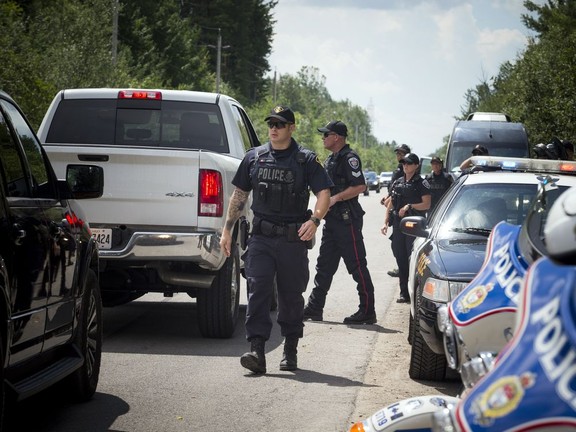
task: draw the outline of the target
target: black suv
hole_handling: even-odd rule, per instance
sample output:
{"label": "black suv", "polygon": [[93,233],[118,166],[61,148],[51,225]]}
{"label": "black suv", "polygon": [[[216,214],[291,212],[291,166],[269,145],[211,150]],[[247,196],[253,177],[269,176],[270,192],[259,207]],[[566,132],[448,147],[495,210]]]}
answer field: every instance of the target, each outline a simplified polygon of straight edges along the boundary
{"label": "black suv", "polygon": [[62,393],[76,400],[88,400],[96,390],[100,369],[102,342],[102,309],[98,278],[98,250],[90,232],[89,226],[79,206],[68,199],[93,198],[102,193],[102,175],[98,167],[87,165],[75,165],[68,167],[68,181],[57,179],[37,138],[21,110],[7,94],[0,90],[0,361],[0,420],[4,409],[4,402],[22,400],[58,383],[62,386]]}

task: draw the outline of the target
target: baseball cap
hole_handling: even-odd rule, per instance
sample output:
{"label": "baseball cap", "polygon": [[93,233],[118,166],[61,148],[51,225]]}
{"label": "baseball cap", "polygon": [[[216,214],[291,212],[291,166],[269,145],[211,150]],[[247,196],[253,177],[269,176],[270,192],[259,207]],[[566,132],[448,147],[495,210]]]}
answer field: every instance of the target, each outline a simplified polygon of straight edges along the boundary
{"label": "baseball cap", "polygon": [[271,110],[269,116],[263,120],[267,121],[271,119],[276,119],[286,123],[295,123],[295,117],[293,111],[288,107],[278,105]]}
{"label": "baseball cap", "polygon": [[443,164],[443,160],[441,159],[437,156],[433,156],[431,159],[431,163],[436,163],[434,162],[438,163]]}
{"label": "baseball cap", "polygon": [[408,145],[404,144],[400,144],[402,145],[397,145],[394,151],[395,152],[399,152],[399,151],[405,154],[407,154],[411,152],[411,148]]}
{"label": "baseball cap", "polygon": [[329,132],[333,132],[339,135],[346,137],[347,135],[347,126],[343,122],[338,120],[339,121],[332,121],[327,124],[324,127],[316,129],[320,132],[324,133]]}
{"label": "baseball cap", "polygon": [[412,153],[407,153],[400,161],[401,163],[405,163],[407,162],[415,164],[419,164],[419,158],[416,154]]}
{"label": "baseball cap", "polygon": [[480,156],[489,154],[487,148],[481,145],[477,145],[471,150],[472,155],[478,155]]}

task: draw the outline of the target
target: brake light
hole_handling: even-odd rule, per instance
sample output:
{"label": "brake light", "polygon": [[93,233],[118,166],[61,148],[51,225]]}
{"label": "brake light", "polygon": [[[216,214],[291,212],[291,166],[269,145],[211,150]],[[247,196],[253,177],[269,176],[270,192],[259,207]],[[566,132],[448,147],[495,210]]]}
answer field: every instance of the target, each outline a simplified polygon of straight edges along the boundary
{"label": "brake light", "polygon": [[141,99],[158,100],[162,100],[162,93],[159,91],[134,90],[133,90],[121,90],[118,94],[118,99]]}
{"label": "brake light", "polygon": [[65,217],[69,225],[73,228],[80,228],[84,225],[84,221],[82,219],[78,218],[76,214],[74,212],[70,213],[68,211],[65,215]]}
{"label": "brake light", "polygon": [[223,186],[221,173],[217,171],[203,169],[200,171],[199,192],[199,207],[198,216],[204,216],[221,217],[223,213]]}

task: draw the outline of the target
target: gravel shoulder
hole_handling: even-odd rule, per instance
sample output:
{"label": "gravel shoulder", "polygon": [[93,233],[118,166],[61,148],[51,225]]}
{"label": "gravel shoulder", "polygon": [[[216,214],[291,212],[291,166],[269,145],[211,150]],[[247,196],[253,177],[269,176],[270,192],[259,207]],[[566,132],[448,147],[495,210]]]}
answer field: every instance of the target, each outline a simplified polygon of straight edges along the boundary
{"label": "gravel shoulder", "polygon": [[432,381],[415,381],[409,377],[408,372],[411,348],[407,340],[410,310],[408,304],[398,304],[392,301],[387,308],[379,323],[383,328],[378,335],[371,358],[363,381],[365,386],[359,391],[349,425],[362,420],[370,416],[383,407],[394,402],[414,396],[438,394],[456,396],[461,384],[456,380],[442,382]]}

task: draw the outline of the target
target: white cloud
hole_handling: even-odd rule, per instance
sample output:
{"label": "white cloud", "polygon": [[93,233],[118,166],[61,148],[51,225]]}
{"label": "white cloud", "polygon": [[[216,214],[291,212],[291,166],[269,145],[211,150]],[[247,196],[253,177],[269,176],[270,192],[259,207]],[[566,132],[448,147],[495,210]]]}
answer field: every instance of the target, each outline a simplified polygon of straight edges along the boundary
{"label": "white cloud", "polygon": [[[374,113],[373,132],[381,141],[395,141],[409,144],[421,155],[428,154],[442,145],[442,138],[451,132],[455,116],[459,114],[466,90],[473,87],[486,77],[495,75],[502,62],[515,59],[516,53],[524,47],[526,38],[520,19],[519,0],[395,0],[335,0],[328,2],[321,0],[280,0],[275,9],[275,38],[270,63],[277,72],[294,74],[304,66],[316,67],[326,78],[326,86],[334,99],[350,101],[365,108],[372,104]],[[330,119],[318,119],[322,123]]]}

